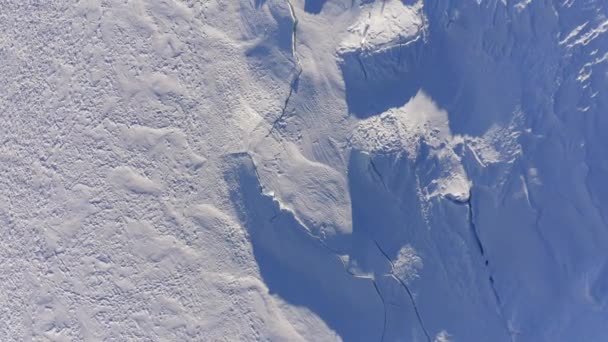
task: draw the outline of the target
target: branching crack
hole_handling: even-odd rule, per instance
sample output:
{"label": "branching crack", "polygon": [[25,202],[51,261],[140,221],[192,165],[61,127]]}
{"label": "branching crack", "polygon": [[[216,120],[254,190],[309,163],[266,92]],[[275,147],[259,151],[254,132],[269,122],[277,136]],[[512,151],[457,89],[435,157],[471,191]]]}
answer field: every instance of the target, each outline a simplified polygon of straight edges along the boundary
{"label": "branching crack", "polygon": [[[387,305],[402,307],[397,304],[387,302],[378,285],[377,281],[371,276],[363,276],[353,273],[349,268],[339,251],[335,250],[319,237],[313,234],[311,230],[302,222],[298,222],[309,237],[319,243],[325,249],[338,259],[343,266],[346,273],[355,278],[366,279],[370,281],[383,306],[383,326],[381,334],[380,342],[383,342],[386,332],[388,318]],[[405,291],[412,305],[419,324],[425,335],[428,342],[431,342],[431,338],[424,324],[413,294],[405,282],[394,274],[394,265],[388,254],[384,251],[376,240],[372,239],[376,247],[388,262],[391,268],[389,275],[400,284]],[[248,152],[244,153],[249,157],[252,163],[253,171],[259,182],[261,180],[256,163],[252,156]],[[274,224],[276,219],[283,213],[290,213],[280,209],[272,214],[268,219],[269,223]],[[371,164],[372,169],[382,181],[382,177],[372,161]],[[263,196],[270,196],[265,194],[261,183],[259,189]]]}
{"label": "branching crack", "polygon": [[425,335],[428,341],[431,342],[432,340],[423,320],[417,305],[413,294],[410,289],[405,282],[394,273],[394,264],[391,259],[376,240],[372,239],[377,248],[380,252],[386,259],[390,265],[391,268],[389,274],[392,278],[398,282],[405,291],[411,303],[413,308],[419,324]]}
{"label": "branching crack", "polygon": [[[354,278],[366,279],[371,282],[383,306],[384,313],[383,328],[381,334],[381,342],[383,341],[386,329],[387,321],[387,305],[392,304],[386,302],[374,278],[372,277],[361,276],[354,273],[349,269],[347,264],[341,255],[339,251],[335,250],[319,237],[314,235],[308,227],[302,222],[297,222],[301,225],[304,231],[310,238],[319,243],[320,246],[328,251],[332,255],[337,258],[339,262],[343,265],[345,272]],[[267,219],[269,223],[274,224],[276,219],[283,213],[288,213],[290,212],[280,209]],[[248,152],[247,155],[250,159],[252,163],[253,171],[259,182],[261,179],[256,164],[251,155]],[[270,196],[265,194],[264,193],[264,189],[260,184],[259,190],[263,196]]]}

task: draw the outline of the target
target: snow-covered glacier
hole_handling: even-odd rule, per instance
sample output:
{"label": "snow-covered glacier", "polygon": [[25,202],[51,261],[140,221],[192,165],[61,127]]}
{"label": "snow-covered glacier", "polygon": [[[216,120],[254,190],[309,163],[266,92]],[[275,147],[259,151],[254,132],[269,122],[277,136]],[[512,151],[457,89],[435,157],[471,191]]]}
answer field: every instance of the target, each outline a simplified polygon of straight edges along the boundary
{"label": "snow-covered glacier", "polygon": [[6,1],[0,5],[0,341],[513,341],[608,341],[608,46],[608,2],[601,0],[132,0]]}

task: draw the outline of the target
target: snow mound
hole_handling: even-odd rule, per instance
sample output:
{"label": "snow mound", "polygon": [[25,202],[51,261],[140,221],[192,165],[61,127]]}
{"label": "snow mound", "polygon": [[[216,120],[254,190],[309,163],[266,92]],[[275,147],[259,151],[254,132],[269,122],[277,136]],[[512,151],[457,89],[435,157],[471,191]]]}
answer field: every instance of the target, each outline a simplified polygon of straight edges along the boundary
{"label": "snow mound", "polygon": [[372,154],[404,154],[414,163],[428,148],[427,162],[434,163],[438,170],[424,191],[427,195],[427,200],[436,196],[450,196],[455,198],[466,199],[468,195],[470,184],[460,157],[456,152],[456,147],[463,142],[463,137],[451,135],[447,112],[438,108],[434,102],[424,92],[419,91],[417,95],[402,107],[390,109],[383,114],[359,121],[352,138],[353,147]]}
{"label": "snow mound", "polygon": [[347,183],[343,176],[329,166],[309,160],[293,143],[285,143],[284,150],[259,149],[255,155],[255,160],[259,161],[257,171],[264,185],[264,193],[278,202],[282,210],[290,211],[299,223],[308,229],[310,233],[326,241],[331,245],[333,241],[342,245],[340,241],[352,233],[351,212],[351,206]]}
{"label": "snow mound", "polygon": [[418,271],[423,267],[423,263],[421,258],[417,255],[415,250],[411,245],[406,245],[400,249],[399,253],[396,260],[394,262],[394,274],[399,278],[406,283],[418,277]]}

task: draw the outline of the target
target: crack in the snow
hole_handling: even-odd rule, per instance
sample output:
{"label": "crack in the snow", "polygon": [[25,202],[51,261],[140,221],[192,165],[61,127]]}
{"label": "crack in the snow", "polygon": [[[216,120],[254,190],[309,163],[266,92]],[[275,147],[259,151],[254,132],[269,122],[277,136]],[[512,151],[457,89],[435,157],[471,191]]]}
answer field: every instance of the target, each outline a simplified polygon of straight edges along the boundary
{"label": "crack in the snow", "polygon": [[419,324],[425,335],[428,341],[431,342],[432,340],[423,320],[417,305],[413,294],[407,285],[402,279],[395,275],[394,270],[394,264],[391,259],[376,240],[372,238],[372,240],[379,251],[386,259],[390,265],[391,269],[389,274],[392,278],[398,282],[405,291],[409,298],[416,316]]}
{"label": "crack in the snow", "polygon": [[489,260],[486,255],[475,221],[472,198],[472,190],[469,190],[469,194],[465,204],[466,204],[468,211],[468,219],[470,230],[479,249],[481,255],[484,260],[484,263],[488,272],[490,287],[492,291],[495,298],[496,303],[502,317],[502,305],[500,297],[496,288],[494,278],[491,272],[487,269],[489,266]]}
{"label": "crack in the snow", "polygon": [[[383,341],[386,329],[387,321],[387,304],[374,278],[361,276],[350,271],[347,264],[342,258],[340,253],[332,248],[324,241],[320,237],[313,235],[310,229],[302,222],[297,223],[302,226],[305,233],[307,235],[312,239],[319,243],[320,246],[328,251],[332,255],[338,259],[338,260],[343,266],[345,272],[354,278],[365,279],[369,280],[372,284],[383,306],[384,316],[380,342]],[[268,220],[269,223],[274,224],[274,221],[283,213],[291,213],[279,208]],[[250,155],[255,175],[260,179],[257,168]],[[260,184],[260,191],[263,196],[269,196],[263,193],[263,188]]]}
{"label": "crack in the snow", "polygon": [[293,22],[292,29],[292,57],[294,61],[296,71],[290,84],[289,92],[285,100],[282,108],[281,113],[273,122],[269,131],[266,135],[266,138],[272,134],[276,128],[283,120],[287,112],[287,109],[292,96],[296,88],[303,70],[299,57],[297,53],[297,31],[298,19],[296,15],[295,9],[292,4],[290,0],[285,0],[288,6],[291,18]]}
{"label": "crack in the snow", "polygon": [[487,266],[488,261],[485,255],[485,251],[478,232],[474,219],[474,215],[472,203],[472,190],[469,190],[468,198],[464,203],[467,207],[468,212],[467,213],[467,218],[469,225],[470,230],[473,237],[477,245],[481,255],[485,260]]}
{"label": "crack in the snow", "polygon": [[374,174],[378,177],[384,188],[384,189],[388,191],[388,188],[381,174],[375,164],[372,157],[370,155],[370,161],[369,163]]}
{"label": "crack in the snow", "polygon": [[[384,257],[388,262],[390,266],[390,270],[389,274],[394,280],[398,282],[405,291],[410,301],[419,324],[429,342],[432,340],[428,331],[425,325],[417,305],[413,294],[407,285],[404,281],[394,274],[394,264],[389,256],[375,239],[371,238],[378,250]],[[370,158],[369,163],[372,173],[376,175],[386,191],[390,191],[387,186],[382,175],[379,171],[376,165],[371,157]],[[382,297],[378,288],[374,279],[374,287],[375,285],[379,295]],[[383,298],[383,303],[385,306],[385,316],[386,314],[386,304]],[[384,336],[384,333],[381,335]]]}
{"label": "crack in the snow", "polygon": [[383,342],[386,331],[387,319],[387,311],[386,307],[387,305],[383,296],[379,288],[375,279],[372,279],[372,282],[375,289],[382,302],[384,310],[383,327],[380,342]]}
{"label": "crack in the snow", "polygon": [[314,236],[307,227],[303,226],[307,232],[306,232],[309,236],[317,241],[321,246],[327,250],[337,258],[343,266],[345,271],[349,275],[354,278],[365,279],[369,280],[372,284],[383,306],[383,315],[384,313],[383,322],[383,327],[381,333],[380,342],[383,342],[386,330],[387,322],[387,304],[384,297],[381,292],[379,288],[375,279],[371,277],[366,277],[358,275],[354,273],[349,270],[348,266],[342,258],[339,253],[331,248],[322,240],[318,237]]}
{"label": "crack in the snow", "polygon": [[291,83],[290,88],[288,95],[285,100],[282,108],[281,113],[278,118],[274,120],[272,125],[269,131],[266,135],[265,137],[267,137],[271,135],[276,128],[280,122],[282,122],[284,117],[285,117],[289,103],[294,91],[295,86],[299,79],[301,73],[301,69],[299,69],[297,74],[294,77],[294,78]]}
{"label": "crack in the snow", "polygon": [[495,285],[495,280],[489,268],[489,259],[488,259],[475,222],[473,203],[473,196],[472,189],[470,189],[466,200],[452,198],[451,196],[445,197],[449,200],[458,205],[465,205],[467,208],[467,219],[471,233],[478,247],[481,256],[484,260],[484,262],[489,281],[489,285],[495,299],[497,311],[501,319],[504,321],[506,330],[512,342],[513,342],[513,334],[506,321],[502,307],[502,302]]}
{"label": "crack in the snow", "polygon": [[[344,271],[352,277],[354,278],[365,279],[369,280],[372,284],[383,306],[384,316],[383,328],[381,334],[381,342],[383,341],[385,333],[387,321],[387,310],[386,308],[387,304],[374,278],[357,275],[349,270],[348,266],[340,253],[332,248],[324,241],[319,237],[314,235],[310,229],[302,222],[300,222],[296,217],[296,220],[303,229],[306,235],[307,235],[312,239],[319,243],[320,246],[325,249],[339,261],[343,266]],[[273,196],[264,193],[264,189],[260,181],[261,179],[255,161],[249,152],[243,152],[250,159],[254,173],[258,180],[259,184],[259,190],[262,196],[270,197],[273,201],[276,201]],[[294,214],[287,210],[279,208],[268,219],[269,223],[274,224],[276,219],[283,213]]]}
{"label": "crack in the snow", "polygon": [[364,76],[364,79],[367,80],[368,78],[368,76],[367,71],[363,62],[361,58],[360,54],[356,54],[356,58],[360,67],[361,70]]}

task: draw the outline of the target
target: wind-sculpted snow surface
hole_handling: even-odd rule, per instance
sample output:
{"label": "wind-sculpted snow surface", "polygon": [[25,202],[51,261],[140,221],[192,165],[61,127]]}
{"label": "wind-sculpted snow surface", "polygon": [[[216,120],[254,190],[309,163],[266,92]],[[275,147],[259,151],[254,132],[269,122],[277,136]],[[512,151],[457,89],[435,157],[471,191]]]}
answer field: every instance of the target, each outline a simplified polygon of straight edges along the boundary
{"label": "wind-sculpted snow surface", "polygon": [[0,299],[0,341],[531,341],[604,341],[608,334],[608,115],[608,3],[594,0],[417,0],[134,0],[78,1],[5,1],[0,4]]}

